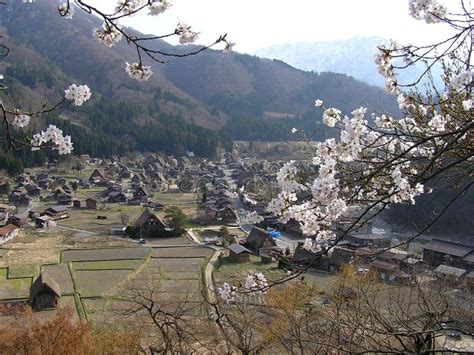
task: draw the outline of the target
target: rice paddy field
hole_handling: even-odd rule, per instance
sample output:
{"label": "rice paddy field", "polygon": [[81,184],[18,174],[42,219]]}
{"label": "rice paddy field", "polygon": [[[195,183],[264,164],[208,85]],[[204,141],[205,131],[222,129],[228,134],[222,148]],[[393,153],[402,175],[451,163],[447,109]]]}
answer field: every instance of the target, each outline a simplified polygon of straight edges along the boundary
{"label": "rice paddy field", "polygon": [[[161,240],[149,245],[140,245],[93,236],[71,234],[62,235],[46,235],[42,236],[26,235],[0,248],[0,302],[28,301],[31,284],[41,272],[46,274],[60,285],[61,296],[60,307],[72,308],[77,319],[83,319],[93,322],[116,322],[122,315],[123,311],[131,306],[128,296],[131,290],[154,290],[155,294],[168,310],[186,305],[189,316],[204,316],[206,310],[204,306],[202,272],[203,267],[214,251],[194,244],[185,237]],[[47,310],[36,313],[43,319],[49,319],[55,314],[55,310]],[[41,258],[25,258],[28,251],[33,256],[35,248]]]}
{"label": "rice paddy field", "polygon": [[108,248],[98,249],[76,250],[67,250],[62,253],[62,262],[88,261],[120,260],[143,259],[147,257],[150,251],[148,248],[142,247],[131,247],[127,248]]}
{"label": "rice paddy field", "polygon": [[5,300],[24,299],[29,297],[29,291],[32,280],[32,277],[20,278],[8,278],[8,269],[3,267],[0,271],[0,300]]}

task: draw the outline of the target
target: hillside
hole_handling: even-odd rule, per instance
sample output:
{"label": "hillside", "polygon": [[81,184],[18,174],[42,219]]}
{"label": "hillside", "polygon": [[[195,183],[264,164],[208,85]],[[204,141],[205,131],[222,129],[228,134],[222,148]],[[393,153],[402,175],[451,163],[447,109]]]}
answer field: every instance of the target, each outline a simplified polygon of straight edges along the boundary
{"label": "hillside", "polygon": [[[322,113],[313,107],[314,98],[322,98],[329,106],[337,106],[347,112],[364,104],[394,112],[397,108],[394,98],[385,94],[382,90],[341,74],[304,72],[277,60],[261,59],[253,56],[217,51],[207,51],[197,56],[172,60],[166,65],[151,63],[154,74],[148,82],[137,82],[129,79],[124,70],[125,62],[135,61],[135,51],[123,41],[112,50],[92,40],[92,29],[101,25],[97,20],[78,10],[72,20],[62,19],[57,13],[55,0],[27,3],[12,1],[0,15],[0,24],[4,43],[11,48],[11,54],[0,63],[0,72],[5,73],[8,90],[4,101],[25,108],[37,108],[46,99],[53,103],[59,99],[69,82],[87,83],[93,91],[93,98],[85,107],[50,117],[68,133],[74,130],[77,154],[86,153],[107,155],[120,154],[130,150],[163,151],[170,154],[183,154],[187,149],[203,156],[213,156],[219,141],[227,146],[232,139],[261,140],[292,140],[291,128],[298,125],[312,131],[320,119]],[[101,143],[93,146],[87,135],[96,137]],[[165,42],[158,42],[157,47],[171,49],[170,45]],[[171,48],[178,52],[190,49],[182,46]],[[319,139],[328,134],[321,130]]]}

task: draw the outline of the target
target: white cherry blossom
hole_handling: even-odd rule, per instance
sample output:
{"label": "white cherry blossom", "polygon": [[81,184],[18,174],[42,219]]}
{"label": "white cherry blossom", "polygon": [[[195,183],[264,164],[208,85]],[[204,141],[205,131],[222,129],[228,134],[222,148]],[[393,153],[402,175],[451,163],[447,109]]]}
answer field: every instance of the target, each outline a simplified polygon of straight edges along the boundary
{"label": "white cherry blossom", "polygon": [[329,108],[324,111],[323,116],[323,123],[330,127],[334,127],[335,126],[337,122],[341,120],[341,112],[339,109],[335,108]]}
{"label": "white cherry blossom", "polygon": [[161,0],[159,1],[153,2],[149,7],[149,11],[148,15],[152,16],[156,16],[164,12],[172,6],[172,4],[171,0]]}
{"label": "white cherry blossom", "polygon": [[323,105],[323,101],[319,99],[316,99],[315,102],[315,107],[322,107]]}
{"label": "white cherry blossom", "polygon": [[150,66],[145,66],[140,63],[131,63],[133,64],[126,63],[126,69],[125,69],[130,78],[131,78],[138,81],[148,81],[151,76],[153,73]]}
{"label": "white cherry blossom", "polygon": [[8,120],[8,121],[10,124],[16,127],[22,128],[27,126],[29,123],[31,119],[32,118],[28,115],[24,114],[17,114]]}
{"label": "white cherry blossom", "polygon": [[182,33],[179,39],[179,43],[182,44],[189,44],[194,43],[197,39],[199,35],[200,34],[195,32],[189,31]]}
{"label": "white cherry blossom", "polygon": [[223,288],[218,288],[218,292],[221,298],[224,302],[229,303],[234,301],[236,297],[236,287],[231,285],[227,283],[224,283],[222,287]]}
{"label": "white cherry blossom", "polygon": [[58,128],[54,125],[49,125],[47,129],[39,133],[35,134],[30,142],[31,147],[32,151],[40,149],[42,145],[51,142],[53,145],[53,149],[57,149],[60,155],[70,154],[73,150],[73,146],[70,135],[63,136],[63,132]]}
{"label": "white cherry blossom", "polygon": [[81,85],[71,84],[65,91],[65,99],[73,101],[73,106],[80,106],[85,102],[90,99],[91,95],[91,91],[87,85]]}
{"label": "white cherry blossom", "polygon": [[120,27],[116,24],[112,25],[107,22],[103,24],[102,29],[96,28],[93,29],[93,35],[94,39],[102,43],[108,47],[113,47],[121,40],[123,36],[117,27]]}
{"label": "white cherry blossom", "polygon": [[409,0],[409,12],[412,17],[419,20],[423,19],[428,24],[432,23],[441,22],[446,15],[447,14],[447,10],[446,6],[440,3],[436,0]]}
{"label": "white cherry blossom", "polygon": [[146,5],[146,0],[119,0],[117,4],[115,9],[116,13],[128,15],[134,13],[140,9],[145,3]]}

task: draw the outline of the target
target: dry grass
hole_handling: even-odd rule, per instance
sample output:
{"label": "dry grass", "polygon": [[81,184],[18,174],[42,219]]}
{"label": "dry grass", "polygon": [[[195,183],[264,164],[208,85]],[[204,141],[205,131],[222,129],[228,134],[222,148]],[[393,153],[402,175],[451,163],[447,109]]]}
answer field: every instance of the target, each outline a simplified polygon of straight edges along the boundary
{"label": "dry grass", "polygon": [[212,256],[213,250],[208,248],[202,247],[184,247],[180,248],[153,248],[152,251],[151,256],[155,258],[190,258],[203,257],[207,257]]}
{"label": "dry grass", "polygon": [[78,250],[67,250],[62,253],[62,257],[63,261],[67,262],[82,261],[99,261],[110,260],[133,259],[143,259],[148,257],[149,253],[149,249],[144,247],[132,247],[128,248],[118,248],[100,249]]}

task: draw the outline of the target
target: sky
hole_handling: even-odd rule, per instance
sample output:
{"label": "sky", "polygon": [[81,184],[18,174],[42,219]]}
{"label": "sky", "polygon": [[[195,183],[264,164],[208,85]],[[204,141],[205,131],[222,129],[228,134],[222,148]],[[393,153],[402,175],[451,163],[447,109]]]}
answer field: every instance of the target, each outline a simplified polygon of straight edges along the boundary
{"label": "sky", "polygon": [[[445,37],[449,32],[449,28],[443,24],[428,24],[411,18],[408,13],[408,0],[173,0],[173,6],[166,12],[158,16],[146,16],[146,10],[123,23],[144,33],[159,34],[172,32],[179,21],[183,21],[191,25],[194,31],[200,32],[199,43],[204,44],[213,42],[219,35],[227,33],[229,41],[237,43],[235,50],[239,52],[252,53],[259,49],[273,45],[291,42],[310,42],[348,39],[357,36],[374,36],[397,40],[403,43],[426,44]],[[117,0],[90,0],[89,2],[105,9],[113,9]]]}

